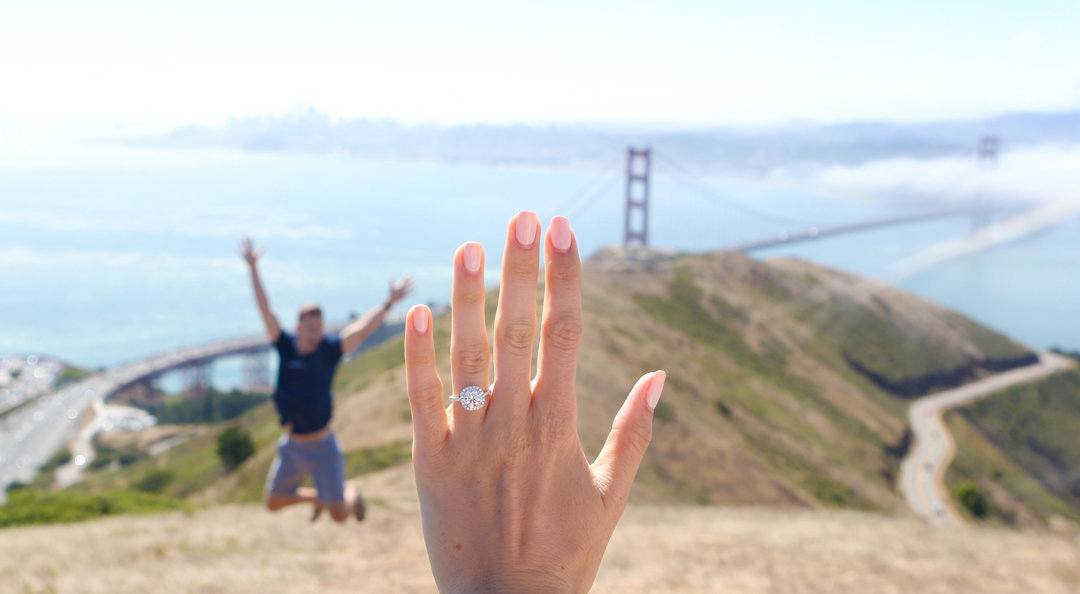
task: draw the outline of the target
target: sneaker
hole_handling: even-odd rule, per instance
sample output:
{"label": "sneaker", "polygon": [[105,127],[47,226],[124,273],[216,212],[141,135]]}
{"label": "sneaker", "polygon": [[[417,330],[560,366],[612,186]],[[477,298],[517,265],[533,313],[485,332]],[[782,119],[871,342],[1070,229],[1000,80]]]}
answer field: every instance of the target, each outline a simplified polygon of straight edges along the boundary
{"label": "sneaker", "polygon": [[356,491],[353,501],[353,514],[358,522],[362,522],[365,518],[366,512],[366,508],[364,500],[360,493]]}

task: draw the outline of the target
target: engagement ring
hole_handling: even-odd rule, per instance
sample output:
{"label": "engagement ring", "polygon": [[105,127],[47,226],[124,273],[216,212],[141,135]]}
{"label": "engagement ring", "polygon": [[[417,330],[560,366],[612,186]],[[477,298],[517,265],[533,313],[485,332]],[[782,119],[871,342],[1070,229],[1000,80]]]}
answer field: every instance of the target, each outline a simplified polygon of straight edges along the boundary
{"label": "engagement ring", "polygon": [[491,394],[492,388],[485,390],[478,386],[472,385],[462,389],[459,396],[450,396],[448,400],[459,402],[464,409],[468,411],[474,411],[482,409],[487,404],[487,397]]}

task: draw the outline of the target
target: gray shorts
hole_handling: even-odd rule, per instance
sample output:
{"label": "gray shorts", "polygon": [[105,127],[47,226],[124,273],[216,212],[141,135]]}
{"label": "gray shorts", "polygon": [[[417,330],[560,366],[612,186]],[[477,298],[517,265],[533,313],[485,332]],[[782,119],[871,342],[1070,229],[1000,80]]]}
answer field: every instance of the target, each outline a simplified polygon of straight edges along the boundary
{"label": "gray shorts", "polygon": [[339,442],[334,434],[330,433],[326,438],[317,441],[299,442],[290,439],[288,435],[283,435],[278,442],[278,452],[267,477],[266,492],[271,495],[295,495],[307,475],[312,476],[320,502],[328,504],[341,503],[345,501],[344,490],[345,474],[343,453]]}

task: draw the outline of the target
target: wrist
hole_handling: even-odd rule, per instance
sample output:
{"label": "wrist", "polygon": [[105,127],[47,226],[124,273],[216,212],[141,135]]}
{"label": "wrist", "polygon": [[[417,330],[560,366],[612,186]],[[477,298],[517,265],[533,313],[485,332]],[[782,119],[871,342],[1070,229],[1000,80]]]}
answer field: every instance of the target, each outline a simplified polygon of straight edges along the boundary
{"label": "wrist", "polygon": [[503,574],[473,580],[463,579],[445,589],[451,592],[475,593],[486,592],[506,592],[553,593],[557,594],[588,591],[588,587],[576,588],[568,583],[564,578],[544,572],[526,573]]}

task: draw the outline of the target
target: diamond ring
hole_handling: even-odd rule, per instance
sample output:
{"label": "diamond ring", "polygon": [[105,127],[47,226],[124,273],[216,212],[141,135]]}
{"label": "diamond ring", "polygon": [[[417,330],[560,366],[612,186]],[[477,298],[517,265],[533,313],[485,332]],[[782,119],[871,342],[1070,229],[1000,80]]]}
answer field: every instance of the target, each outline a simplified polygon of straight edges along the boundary
{"label": "diamond ring", "polygon": [[468,411],[474,411],[482,409],[487,404],[487,397],[493,392],[490,386],[486,391],[478,386],[472,385],[463,388],[458,396],[450,396],[448,400],[459,402],[464,409]]}

